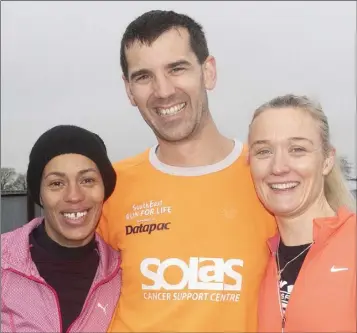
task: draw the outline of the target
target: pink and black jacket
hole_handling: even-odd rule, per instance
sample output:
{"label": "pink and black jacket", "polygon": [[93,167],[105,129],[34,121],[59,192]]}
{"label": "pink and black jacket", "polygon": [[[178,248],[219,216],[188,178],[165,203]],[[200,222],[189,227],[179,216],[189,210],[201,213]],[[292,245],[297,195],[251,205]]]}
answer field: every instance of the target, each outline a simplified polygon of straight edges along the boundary
{"label": "pink and black jacket", "polygon": [[[42,218],[36,218],[21,228],[1,235],[1,332],[62,332],[62,322],[58,298],[54,289],[40,276],[34,263],[31,258],[29,239],[30,232],[42,222]],[[97,272],[79,317],[72,323],[66,332],[106,332],[117,304],[120,295],[121,283],[120,254],[109,246],[96,234],[97,247],[100,257]]]}

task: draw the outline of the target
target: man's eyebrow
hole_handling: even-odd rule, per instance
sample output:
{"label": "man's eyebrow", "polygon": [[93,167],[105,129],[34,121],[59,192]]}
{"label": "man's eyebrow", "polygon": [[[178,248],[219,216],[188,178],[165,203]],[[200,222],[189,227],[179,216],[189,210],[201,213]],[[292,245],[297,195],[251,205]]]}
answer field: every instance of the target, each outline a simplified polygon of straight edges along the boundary
{"label": "man's eyebrow", "polygon": [[150,73],[150,71],[146,69],[141,69],[137,70],[131,73],[130,78],[130,80],[133,80],[139,76],[144,75],[146,75]]}
{"label": "man's eyebrow", "polygon": [[191,66],[191,63],[189,61],[185,60],[180,60],[176,61],[165,66],[168,69],[170,69],[181,66]]}
{"label": "man's eyebrow", "polygon": [[[189,61],[185,60],[180,60],[173,62],[166,65],[165,68],[168,69],[172,69],[180,66],[184,66],[188,67],[192,65]],[[146,69],[138,69],[140,70],[133,71],[130,76],[130,80],[133,80],[139,76],[143,75],[147,75],[151,73],[150,70]]]}

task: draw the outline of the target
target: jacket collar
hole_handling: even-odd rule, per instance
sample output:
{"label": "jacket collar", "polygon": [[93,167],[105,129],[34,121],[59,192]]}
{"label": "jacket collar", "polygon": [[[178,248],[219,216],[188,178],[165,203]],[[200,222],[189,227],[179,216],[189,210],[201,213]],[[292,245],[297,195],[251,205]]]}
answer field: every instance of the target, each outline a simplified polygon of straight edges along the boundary
{"label": "jacket collar", "polygon": [[[29,276],[33,276],[39,279],[42,279],[39,274],[35,264],[32,260],[30,251],[29,234],[44,221],[43,217],[39,217],[34,219],[25,225],[13,231],[1,235],[1,267],[4,269],[10,268]],[[100,236],[96,233],[95,236],[100,259],[98,268],[95,280],[102,280],[109,276],[117,269],[120,262],[120,257],[118,252],[111,248],[104,242]]]}
{"label": "jacket collar", "polygon": [[[340,207],[337,212],[336,216],[331,217],[317,218],[313,219],[313,238],[315,245],[314,247],[318,247],[319,248],[352,216],[355,214],[350,211],[345,207]],[[267,242],[270,250],[274,256],[277,252],[280,241],[280,236],[277,232],[273,237],[269,238]]]}

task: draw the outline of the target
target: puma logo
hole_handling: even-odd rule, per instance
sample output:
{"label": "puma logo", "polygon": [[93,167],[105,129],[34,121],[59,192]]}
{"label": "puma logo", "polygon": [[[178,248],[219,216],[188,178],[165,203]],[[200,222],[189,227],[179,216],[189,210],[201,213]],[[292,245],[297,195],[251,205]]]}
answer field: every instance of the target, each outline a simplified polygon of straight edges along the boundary
{"label": "puma logo", "polygon": [[104,306],[100,303],[98,301],[97,306],[101,309],[102,309],[105,315],[107,314],[106,311],[108,304],[107,304]]}

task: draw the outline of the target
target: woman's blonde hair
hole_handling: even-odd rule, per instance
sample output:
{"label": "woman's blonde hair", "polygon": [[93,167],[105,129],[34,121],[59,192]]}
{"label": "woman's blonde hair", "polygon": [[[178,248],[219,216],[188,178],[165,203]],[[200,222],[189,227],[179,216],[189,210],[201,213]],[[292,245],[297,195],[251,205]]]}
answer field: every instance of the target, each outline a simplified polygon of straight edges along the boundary
{"label": "woman's blonde hair", "polygon": [[[312,100],[305,96],[298,96],[291,94],[279,96],[260,106],[254,113],[252,121],[250,125],[251,126],[254,120],[263,112],[268,109],[285,108],[295,108],[305,110],[314,119],[319,123],[320,132],[324,156],[327,157],[329,153],[333,148],[330,142],[330,133],[328,120],[321,106],[318,102]],[[327,201],[333,210],[336,211],[339,207],[344,206],[355,212],[356,210],[356,202],[354,197],[349,189],[345,178],[341,168],[341,161],[336,155],[336,160],[332,169],[329,174],[325,176],[324,185],[324,193]]]}

